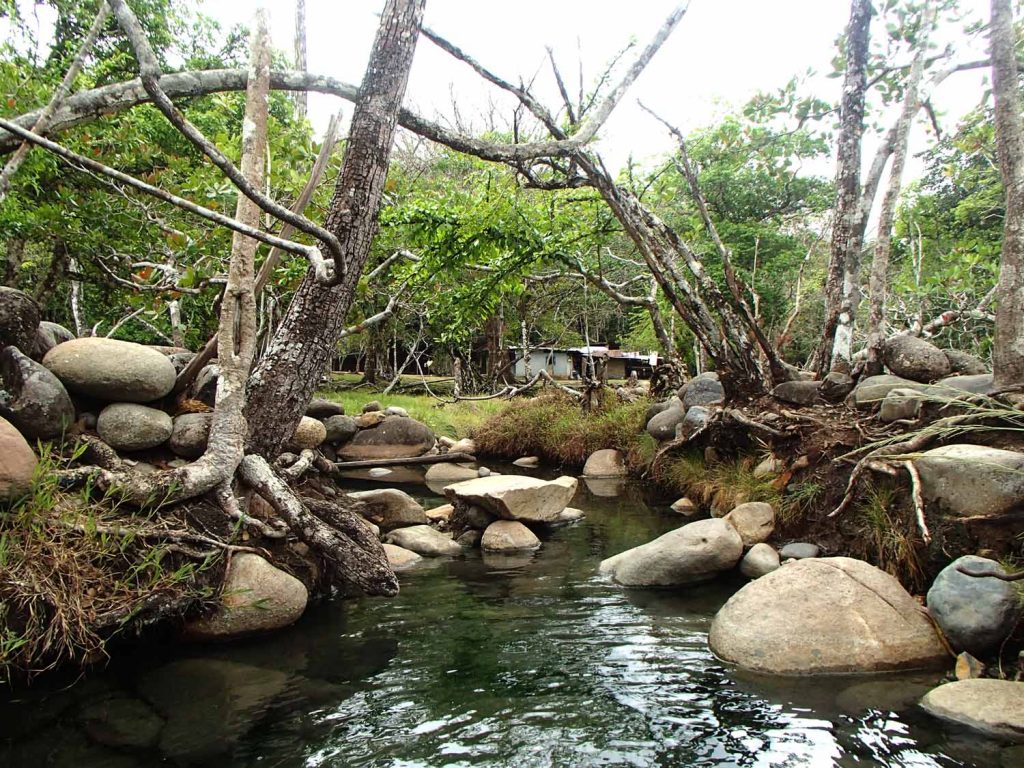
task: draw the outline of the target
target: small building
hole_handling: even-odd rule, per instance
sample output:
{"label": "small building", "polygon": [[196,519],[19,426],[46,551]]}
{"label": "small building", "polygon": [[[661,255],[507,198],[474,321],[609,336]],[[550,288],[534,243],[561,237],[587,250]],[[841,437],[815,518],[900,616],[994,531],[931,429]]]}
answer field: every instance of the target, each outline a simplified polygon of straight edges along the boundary
{"label": "small building", "polygon": [[[588,363],[588,357],[593,357],[599,374],[603,365],[605,379],[627,379],[634,371],[640,379],[650,378],[654,367],[661,361],[656,352],[646,353],[611,349],[603,345],[592,345],[588,347],[566,348],[540,347],[530,349],[530,371],[533,376],[542,368],[555,379],[580,379]],[[514,374],[517,379],[526,379],[526,368],[521,349],[513,346],[509,351],[510,358],[515,360]]]}
{"label": "small building", "polygon": [[[530,348],[530,370],[532,375],[543,369],[553,378],[562,379],[578,378],[578,370],[574,367],[573,360],[569,350],[546,347]],[[514,371],[515,377],[521,379],[526,378],[526,369],[525,360],[520,348],[512,347],[509,351],[516,361]]]}

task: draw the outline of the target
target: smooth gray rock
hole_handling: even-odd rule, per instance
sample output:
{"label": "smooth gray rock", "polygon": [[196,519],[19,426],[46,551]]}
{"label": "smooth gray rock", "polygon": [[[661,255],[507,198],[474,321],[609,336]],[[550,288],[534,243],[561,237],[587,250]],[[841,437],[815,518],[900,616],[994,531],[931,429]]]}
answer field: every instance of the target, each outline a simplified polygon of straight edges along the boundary
{"label": "smooth gray rock", "polygon": [[794,380],[783,382],[772,389],[771,395],[780,401],[802,406],[812,405],[818,401],[821,383],[817,381]]}
{"label": "smooth gray rock", "polygon": [[305,411],[306,416],[324,421],[333,416],[343,416],[345,412],[344,406],[340,403],[323,398],[315,397],[310,402]]}
{"label": "smooth gray rock", "polygon": [[675,396],[663,401],[654,403],[649,406],[646,412],[645,420],[645,424],[649,423],[653,417],[672,407],[676,407],[682,410],[682,402]]}
{"label": "smooth gray rock", "polygon": [[677,425],[675,433],[672,437],[689,437],[695,434],[706,426],[711,417],[711,411],[706,407],[699,405],[694,405],[688,409],[682,421]]}
{"label": "smooth gray rock", "polygon": [[425,474],[425,479],[428,483],[437,484],[443,483],[448,484],[474,479],[478,477],[477,469],[467,465],[452,463],[440,463],[429,466]]}
{"label": "smooth gray rock", "polygon": [[339,448],[338,452],[340,460],[364,460],[388,458],[408,458],[425,454],[436,444],[433,432],[426,426],[412,418],[395,416],[388,416],[375,426],[360,430],[353,438]]}
{"label": "smooth gray rock", "polygon": [[60,437],[74,421],[74,406],[63,384],[45,367],[22,352],[15,346],[9,346],[0,351],[0,415],[9,420],[23,435],[32,440],[39,439],[47,440]]}
{"label": "smooth gray rock", "polygon": [[771,505],[763,502],[746,502],[735,507],[722,518],[728,523],[734,527],[740,536],[744,547],[749,547],[766,541],[771,535],[774,530],[775,520],[775,512]]}
{"label": "smooth gray rock", "polygon": [[462,547],[448,536],[438,531],[429,525],[425,524],[399,528],[388,534],[386,541],[426,557],[454,556],[462,553]]}
{"label": "smooth gray rock", "polygon": [[406,568],[423,559],[420,554],[391,543],[382,544],[390,566],[395,570],[400,570]]}
{"label": "smooth gray rock", "polygon": [[882,402],[878,416],[879,420],[885,423],[889,423],[899,420],[913,420],[918,418],[927,395],[915,389],[901,388],[894,388],[888,392]]}
{"label": "smooth gray rock", "polygon": [[966,726],[989,736],[1014,741],[1024,741],[1024,683],[1007,680],[985,678],[957,681],[938,686],[923,697],[921,701],[922,708],[932,715],[944,720]]}
{"label": "smooth gray rock", "polygon": [[883,345],[883,358],[886,366],[893,374],[918,382],[931,382],[949,375],[952,369],[949,360],[943,351],[924,339],[908,335],[897,335],[886,340]]}
{"label": "smooth gray rock", "polygon": [[541,542],[533,532],[520,522],[509,520],[497,520],[492,523],[484,530],[480,544],[482,549],[493,552],[504,552],[534,550],[541,546]]}
{"label": "smooth gray rock", "polygon": [[386,533],[401,527],[427,524],[427,520],[423,507],[405,492],[391,488],[350,493],[349,496],[362,502],[365,506],[361,513],[363,517],[377,525]]}
{"label": "smooth gray rock", "polygon": [[539,457],[535,456],[523,456],[513,461],[513,465],[522,468],[535,468],[539,466],[540,462]]}
{"label": "smooth gray rock", "polygon": [[38,304],[27,294],[19,290],[0,285],[0,349],[12,345],[27,355],[32,355],[36,345],[36,335],[40,322],[40,313]]}
{"label": "smooth gray rock", "polygon": [[175,368],[176,374],[180,374],[197,355],[193,352],[187,351],[185,352],[176,352],[167,356],[169,360]]}
{"label": "smooth gray rock", "polygon": [[101,439],[116,450],[137,451],[156,447],[167,441],[172,436],[173,424],[171,417],[163,411],[136,403],[112,403],[101,411],[97,420],[97,430]]}
{"label": "smooth gray rock", "polygon": [[32,359],[41,360],[49,350],[58,344],[76,338],[75,334],[63,326],[59,324],[43,320],[39,324],[36,332],[34,349],[31,355]]}
{"label": "smooth gray rock", "polygon": [[406,409],[399,406],[389,406],[383,410],[386,416],[396,416],[405,418],[409,418],[409,413]]}
{"label": "smooth gray rock", "polygon": [[926,391],[938,397],[957,397],[962,393],[984,395],[989,395],[995,392],[992,373],[980,373],[982,374],[949,376],[938,381]]}
{"label": "smooth gray rock", "polygon": [[691,584],[707,581],[735,566],[743,554],[742,540],[734,528],[722,519],[708,519],[687,524],[652,541],[606,559],[600,565],[600,572],[611,576],[617,583],[631,587],[665,587]]}
{"label": "smooth gray rock", "polygon": [[976,656],[984,656],[998,651],[1002,642],[1013,630],[1021,616],[1021,604],[1013,584],[993,577],[979,578],[962,573],[957,569],[962,566],[973,572],[1006,574],[1004,568],[996,561],[972,555],[966,555],[955,560],[938,574],[927,594],[927,608],[955,650],[968,652]]}
{"label": "smooth gray rock", "polygon": [[174,417],[172,431],[169,441],[169,447],[176,455],[188,458],[197,458],[205,452],[213,416],[212,412],[204,413],[185,413]]}
{"label": "smooth gray rock", "polygon": [[965,517],[978,515],[995,517],[1008,513],[1024,503],[1024,454],[1005,450],[970,444],[953,444],[926,451],[914,460],[921,478],[922,493],[926,501],[937,504],[947,514]]}
{"label": "smooth gray rock", "polygon": [[218,385],[220,373],[220,367],[216,364],[208,364],[201,369],[189,389],[190,397],[212,407],[215,402],[216,390]]}
{"label": "smooth gray rock", "polygon": [[453,503],[458,501],[465,505],[475,505],[502,519],[517,520],[529,522],[549,522],[557,518],[572,499],[578,484],[575,478],[564,476],[552,481],[545,481],[533,477],[518,475],[493,475],[450,485],[444,489],[445,496]]}
{"label": "smooth gray rock", "polygon": [[79,718],[90,738],[98,743],[117,748],[142,749],[155,745],[164,726],[164,720],[147,704],[141,700],[118,695],[109,698],[101,697],[94,701],[89,701],[84,704],[79,714]]}
{"label": "smooth gray rock", "polygon": [[822,398],[829,402],[836,403],[840,402],[847,397],[854,387],[854,381],[851,376],[845,373],[837,371],[833,371],[828,374],[822,379],[819,392]]}
{"label": "smooth gray rock", "polygon": [[623,453],[616,449],[600,449],[589,456],[583,468],[583,476],[588,477],[624,477],[628,474],[625,464],[625,458]]}
{"label": "smooth gray rock", "polygon": [[816,545],[812,543],[802,542],[793,542],[783,546],[779,552],[780,557],[784,560],[789,559],[797,560],[813,558],[817,558],[820,553],[820,548]]}
{"label": "smooth gray rock", "polygon": [[362,409],[362,413],[368,413],[382,411],[382,406],[380,402],[376,400],[367,402],[363,405]]}
{"label": "smooth gray rock", "polygon": [[342,415],[331,415],[325,418],[323,422],[326,428],[326,442],[334,444],[342,444],[347,442],[353,438],[359,431],[357,423],[353,417]]}
{"label": "smooth gray rock", "polygon": [[749,579],[756,579],[778,569],[781,565],[779,553],[767,543],[757,543],[745,554],[740,564],[740,572]]}
{"label": "smooth gray rock", "polygon": [[971,354],[959,350],[951,349],[942,350],[949,361],[951,369],[954,373],[965,375],[976,375],[988,373],[988,367],[982,360]]}
{"label": "smooth gray rock", "polygon": [[724,388],[719,380],[718,374],[714,372],[708,372],[694,377],[679,390],[678,395],[683,404],[684,410],[688,409],[694,406],[705,406],[718,404],[724,402],[725,396]]}
{"label": "smooth gray rock", "polygon": [[948,657],[931,623],[912,596],[892,576],[864,562],[848,557],[806,559],[788,564],[747,584],[732,596],[714,618],[709,635],[710,648],[718,657],[752,671],[783,675],[806,675],[880,672],[893,670],[925,668],[945,664]]}
{"label": "smooth gray rock", "polygon": [[687,412],[680,406],[672,405],[653,416],[647,424],[646,428],[649,435],[659,442],[670,440],[675,437],[677,426],[683,422]]}
{"label": "smooth gray rock", "polygon": [[924,392],[928,386],[898,376],[888,375],[878,375],[864,378],[858,384],[851,394],[854,405],[860,408],[869,408],[882,402],[887,394],[893,389],[904,388]]}
{"label": "smooth gray rock", "polygon": [[106,338],[91,337],[71,340],[57,345],[46,354],[42,363],[56,375],[70,392],[85,395],[109,402],[146,403],[165,397],[173,388],[176,376],[174,366],[164,354],[143,345]]}

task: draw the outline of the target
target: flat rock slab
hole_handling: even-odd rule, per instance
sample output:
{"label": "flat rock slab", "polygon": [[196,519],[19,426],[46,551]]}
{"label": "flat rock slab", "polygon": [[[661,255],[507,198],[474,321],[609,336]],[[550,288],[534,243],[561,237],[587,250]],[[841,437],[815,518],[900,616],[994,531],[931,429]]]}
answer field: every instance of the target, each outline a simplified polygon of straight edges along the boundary
{"label": "flat rock slab", "polygon": [[747,584],[726,603],[714,618],[709,635],[710,649],[722,659],[757,672],[790,676],[860,673],[926,668],[947,663],[947,654],[933,626],[912,596],[890,575],[865,562],[847,557],[807,559],[790,563]]}
{"label": "flat rock slab", "polygon": [[868,408],[882,402],[886,396],[891,390],[899,388],[910,389],[922,392],[927,390],[928,385],[912,381],[908,379],[892,375],[877,375],[865,378],[861,380],[851,394],[854,405],[859,408]]}
{"label": "flat rock slab", "polygon": [[550,522],[556,520],[572,499],[577,487],[577,479],[565,475],[553,481],[546,481],[531,477],[515,475],[495,475],[461,482],[444,488],[445,495],[452,502],[458,501],[468,505],[478,506],[502,519],[539,522]]}
{"label": "flat rock slab", "polygon": [[1024,683],[985,678],[958,681],[939,686],[924,696],[920,703],[923,709],[938,718],[966,726],[990,736],[1024,742]]}

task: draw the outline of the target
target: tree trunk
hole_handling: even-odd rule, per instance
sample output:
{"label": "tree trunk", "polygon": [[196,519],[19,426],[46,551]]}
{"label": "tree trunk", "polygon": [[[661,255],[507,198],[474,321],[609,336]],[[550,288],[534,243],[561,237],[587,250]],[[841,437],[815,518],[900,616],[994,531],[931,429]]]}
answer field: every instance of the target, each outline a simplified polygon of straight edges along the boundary
{"label": "tree trunk", "polygon": [[866,78],[872,8],[869,0],[852,0],[850,18],[846,32],[846,68],[840,114],[840,133],[838,143],[836,183],[836,198],[829,267],[825,289],[825,319],[819,359],[819,373],[823,376],[835,368],[849,365],[860,259],[865,223],[860,206],[860,181],[861,147],[864,129]]}
{"label": "tree trunk", "polygon": [[[296,0],[295,15],[295,34],[294,38],[295,58],[295,66],[296,70],[303,73],[307,72],[307,46],[306,23],[306,7],[305,0]],[[306,118],[308,95],[306,91],[296,91],[294,95],[297,116],[301,119]]]}
{"label": "tree trunk", "polygon": [[1010,0],[992,0],[991,36],[996,148],[1005,194],[1005,214],[999,278],[997,288],[996,324],[993,351],[994,383],[997,389],[1024,384],[1024,131],[1021,120],[1021,105],[1014,48],[1015,39]]}
{"label": "tree trunk", "polygon": [[317,283],[311,271],[306,273],[268,350],[250,377],[246,414],[250,426],[249,449],[265,456],[275,456],[283,442],[291,436],[316,388],[345,326],[345,319],[377,228],[377,218],[401,101],[407,85],[425,0],[389,0],[384,10],[354,113],[345,160],[326,216],[325,227],[338,238],[342,248],[342,263],[336,263],[337,285]]}

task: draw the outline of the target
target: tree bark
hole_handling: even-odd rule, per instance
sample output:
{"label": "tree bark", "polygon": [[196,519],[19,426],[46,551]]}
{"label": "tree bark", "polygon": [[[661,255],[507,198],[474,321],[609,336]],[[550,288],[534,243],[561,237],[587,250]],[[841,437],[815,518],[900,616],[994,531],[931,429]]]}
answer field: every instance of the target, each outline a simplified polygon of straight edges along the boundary
{"label": "tree bark", "polygon": [[998,161],[1005,194],[1005,214],[999,278],[997,288],[996,328],[993,349],[994,386],[998,389],[1024,384],[1024,131],[1021,120],[1021,104],[1014,48],[1015,38],[1010,0],[992,0],[991,38],[996,145]]}
{"label": "tree bark", "polygon": [[859,257],[863,242],[865,222],[860,205],[861,146],[864,130],[865,97],[867,86],[866,76],[872,11],[870,0],[852,0],[850,18],[846,32],[846,66],[840,115],[840,132],[838,142],[836,184],[836,197],[829,266],[825,290],[825,316],[818,371],[823,376],[835,368],[849,365],[859,268]]}
{"label": "tree bark", "polygon": [[270,346],[250,378],[246,414],[250,426],[248,450],[271,457],[293,433],[328,364],[336,342],[345,326],[345,318],[377,228],[377,218],[400,106],[407,85],[425,0],[389,0],[384,10],[353,116],[345,161],[326,216],[325,226],[340,242],[342,259],[335,264],[336,285],[321,285],[309,271],[297,291]]}
{"label": "tree bark", "polygon": [[[296,0],[295,13],[295,34],[294,38],[295,58],[295,69],[302,73],[307,73],[307,52],[306,7],[305,0]],[[296,91],[294,95],[297,116],[301,119],[306,118],[307,111],[308,95],[306,91]]]}

